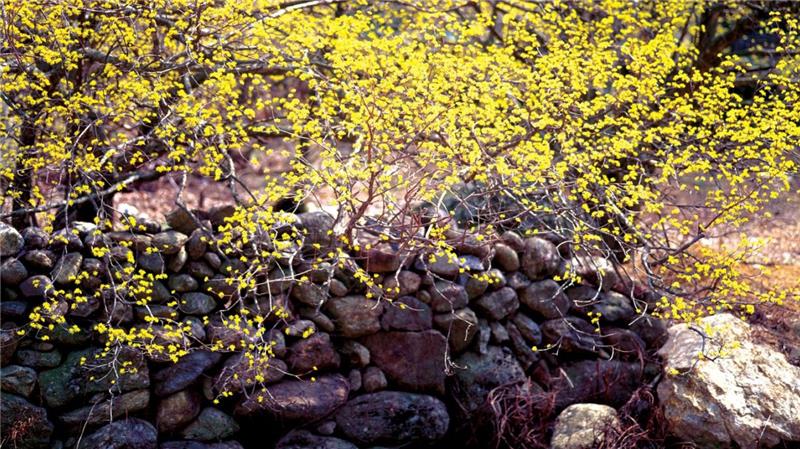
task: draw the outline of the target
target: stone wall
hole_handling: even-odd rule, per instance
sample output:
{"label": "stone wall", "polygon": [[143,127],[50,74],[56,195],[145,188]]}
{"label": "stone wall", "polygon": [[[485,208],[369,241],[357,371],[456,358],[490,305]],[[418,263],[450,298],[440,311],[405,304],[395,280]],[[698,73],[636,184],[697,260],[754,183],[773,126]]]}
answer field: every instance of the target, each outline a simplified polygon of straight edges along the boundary
{"label": "stone wall", "polygon": [[[0,255],[2,259],[2,438],[21,448],[285,448],[447,447],[456,442],[484,448],[492,438],[492,410],[486,396],[515,386],[551,399],[538,418],[549,419],[571,403],[592,402],[619,406],[661,369],[648,356],[664,342],[664,324],[637,311],[647,304],[647,295],[613,273],[603,261],[575,257],[546,238],[526,238],[508,232],[489,244],[463,239],[458,243],[459,260],[450,261],[403,253],[386,244],[375,245],[339,265],[321,264],[315,267],[302,255],[275,261],[255,288],[235,290],[225,279],[242,267],[213,244],[215,238],[177,211],[164,224],[139,220],[134,231],[101,232],[87,222],[50,234],[33,227],[20,232],[0,224]],[[106,344],[107,335],[94,329],[97,322],[122,329],[146,329],[161,352]],[[67,321],[41,329],[27,327],[30,313],[42,303],[61,309]],[[300,234],[308,241],[323,235],[328,219],[317,212],[299,216]],[[145,293],[107,288],[133,272],[154,280]],[[558,281],[568,267],[580,271],[587,284],[570,286]],[[380,290],[372,289],[353,277],[356,266],[365,267]],[[227,319],[233,316],[262,317],[246,332],[247,323],[231,326]],[[90,299],[77,301],[71,293],[77,288]],[[175,364],[168,355],[177,348],[182,357]],[[209,213],[211,230],[222,222]],[[176,338],[170,326],[183,329]],[[590,324],[589,312],[600,321]]]}

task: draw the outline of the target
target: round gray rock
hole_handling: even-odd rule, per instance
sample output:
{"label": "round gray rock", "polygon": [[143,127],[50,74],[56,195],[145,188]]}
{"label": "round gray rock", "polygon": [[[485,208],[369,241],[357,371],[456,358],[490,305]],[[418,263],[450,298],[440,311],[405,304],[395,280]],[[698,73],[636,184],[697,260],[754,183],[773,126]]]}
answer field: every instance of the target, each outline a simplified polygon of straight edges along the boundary
{"label": "round gray rock", "polygon": [[339,430],[350,439],[362,445],[381,444],[393,445],[437,441],[446,434],[449,424],[449,417],[445,404],[432,396],[393,391],[383,391],[357,397],[346,404],[336,413],[335,418]]}

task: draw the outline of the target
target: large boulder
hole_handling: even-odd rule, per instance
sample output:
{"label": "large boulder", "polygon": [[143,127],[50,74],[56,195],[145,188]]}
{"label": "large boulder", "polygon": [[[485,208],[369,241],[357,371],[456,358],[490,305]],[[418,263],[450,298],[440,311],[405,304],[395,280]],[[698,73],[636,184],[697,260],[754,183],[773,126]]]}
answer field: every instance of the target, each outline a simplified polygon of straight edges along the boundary
{"label": "large boulder", "polygon": [[0,396],[0,404],[2,408],[0,415],[0,435],[4,444],[17,449],[35,449],[49,447],[50,439],[53,429],[53,425],[47,418],[46,410],[30,403],[24,398],[7,393]]}
{"label": "large boulder", "polygon": [[266,391],[253,393],[239,402],[235,409],[235,414],[242,416],[247,416],[265,413],[284,420],[308,422],[323,418],[338,408],[346,402],[350,389],[347,379],[337,373],[332,375],[323,376],[312,381],[308,380],[290,380],[281,382],[268,387]]}
{"label": "large boulder", "polygon": [[693,441],[705,447],[725,447],[735,444],[741,447],[773,447],[784,441],[800,441],[800,368],[790,365],[782,354],[752,340],[748,325],[730,314],[720,314],[702,319],[698,327],[686,324],[680,324],[669,328],[669,340],[659,352],[666,361],[667,376],[659,385],[657,390],[671,433],[683,439]]}
{"label": "large boulder", "polygon": [[370,352],[372,362],[385,372],[388,379],[404,389],[427,392],[444,393],[445,381],[445,354],[447,350],[447,339],[440,333],[433,330],[421,332],[382,332],[368,336],[363,342]]}
{"label": "large boulder", "polygon": [[149,422],[136,418],[130,418],[128,419],[114,422],[102,427],[95,432],[81,439],[75,449],[158,449],[157,437],[158,438],[156,429]]}
{"label": "large boulder", "polygon": [[364,445],[382,444],[393,445],[437,441],[446,434],[449,424],[449,417],[445,404],[431,396],[393,391],[385,391],[359,396],[345,404],[334,416],[339,430],[351,440]]}
{"label": "large boulder", "polygon": [[619,428],[620,423],[615,410],[606,405],[587,403],[572,404],[562,411],[557,418],[551,441],[551,449],[592,449],[598,446],[602,439],[613,429]]}

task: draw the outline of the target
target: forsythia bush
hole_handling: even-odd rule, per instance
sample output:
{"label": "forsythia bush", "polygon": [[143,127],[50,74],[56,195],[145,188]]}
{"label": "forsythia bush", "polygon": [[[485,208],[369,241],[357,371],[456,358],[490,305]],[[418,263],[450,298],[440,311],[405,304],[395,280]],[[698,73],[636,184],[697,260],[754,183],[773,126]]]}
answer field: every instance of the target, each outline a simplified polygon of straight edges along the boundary
{"label": "forsythia bush", "polygon": [[[231,272],[229,284],[242,289],[255,288],[256,273],[297,246],[298,235],[277,230],[293,217],[271,206],[286,197],[335,209],[334,248],[321,248],[317,262],[336,262],[380,243],[449,256],[456,225],[487,243],[507,229],[555,234],[576,252],[613,258],[620,269],[662,294],[661,314],[683,318],[730,308],[749,310],[740,300],[783,301],[791,292],[755,293],[736,268],[753,242],[747,239],[729,251],[710,252],[702,243],[745,223],[767,204],[794,193],[789,180],[797,170],[800,129],[800,12],[793,2],[677,1],[361,0],[229,1],[6,0],[2,7],[0,174],[5,202],[2,217],[21,227],[37,222],[46,228],[89,208],[97,224],[108,222],[114,194],[140,182],[171,176],[185,187],[187,176],[204,177],[228,186],[239,204],[216,244],[245,268]],[[278,177],[268,173],[256,189],[239,175],[249,160],[280,156],[290,167]],[[118,281],[146,304],[149,277],[132,271]],[[113,340],[137,341],[146,330],[101,329]],[[268,249],[248,250],[258,238],[274,242]],[[89,292],[61,292],[80,302]],[[449,207],[454,220],[439,213]],[[41,313],[33,324],[44,326]],[[271,144],[281,137],[288,145]]]}

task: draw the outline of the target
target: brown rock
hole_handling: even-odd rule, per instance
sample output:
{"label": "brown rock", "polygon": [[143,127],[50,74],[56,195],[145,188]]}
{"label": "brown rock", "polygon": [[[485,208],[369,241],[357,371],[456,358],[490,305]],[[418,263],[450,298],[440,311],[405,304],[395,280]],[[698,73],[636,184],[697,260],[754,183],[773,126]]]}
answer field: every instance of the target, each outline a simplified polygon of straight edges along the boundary
{"label": "brown rock", "polygon": [[201,402],[200,397],[197,393],[190,390],[183,390],[161,400],[158,405],[156,417],[156,425],[159,431],[168,433],[176,431],[190,423],[199,414],[201,407]]}
{"label": "brown rock", "polygon": [[428,391],[444,394],[445,371],[444,358],[447,347],[447,341],[441,333],[433,330],[419,332],[382,332],[371,335],[364,339],[363,343],[370,351],[372,363],[381,368],[390,380],[405,389],[412,391]]}

